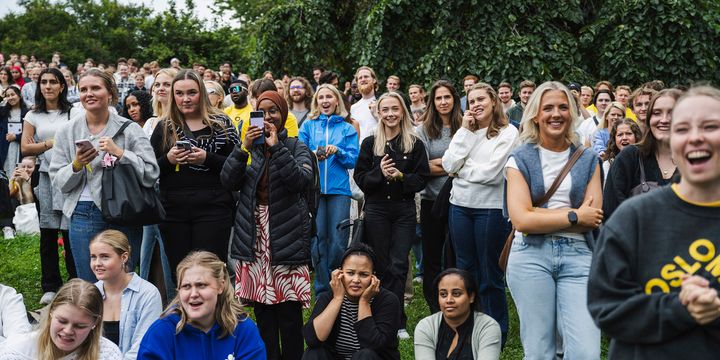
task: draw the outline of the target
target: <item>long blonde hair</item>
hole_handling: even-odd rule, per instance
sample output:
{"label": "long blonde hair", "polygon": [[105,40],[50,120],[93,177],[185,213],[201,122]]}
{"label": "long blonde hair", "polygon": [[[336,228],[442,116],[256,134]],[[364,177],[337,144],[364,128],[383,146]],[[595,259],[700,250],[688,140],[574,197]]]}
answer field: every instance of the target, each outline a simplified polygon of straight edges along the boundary
{"label": "long blonde hair", "polygon": [[[379,113],[380,106],[383,101],[389,98],[393,98],[397,100],[401,106],[403,114],[400,120],[400,132],[398,136],[400,136],[400,149],[395,150],[403,153],[410,152],[413,148],[417,138],[414,131],[412,123],[412,119],[403,99],[397,92],[389,92],[384,94],[377,100],[376,108]],[[374,144],[373,150],[376,156],[383,156],[385,153],[385,147],[388,140],[385,131],[385,125],[382,120],[378,122],[377,129],[375,133]]]}
{"label": "long blonde hair", "polygon": [[226,116],[221,110],[211,104],[207,92],[204,82],[197,73],[191,69],[185,69],[178,72],[172,82],[169,107],[159,119],[159,126],[163,126],[163,142],[165,151],[171,148],[178,141],[177,128],[183,128],[185,121],[185,117],[180,111],[174,97],[175,84],[179,81],[186,80],[191,80],[196,83],[199,91],[200,103],[199,102],[200,114],[203,124],[210,128],[212,137],[216,131],[224,131],[226,125],[210,116]]}
{"label": "long blonde hair", "polygon": [[70,280],[59,289],[55,297],[43,315],[39,331],[38,348],[38,359],[57,359],[65,355],[54,343],[51,338],[50,329],[52,320],[51,318],[53,311],[62,305],[73,305],[83,310],[94,319],[94,323],[86,339],[76,350],[77,356],[76,360],[94,360],[99,358],[101,337],[103,332],[102,322],[103,308],[103,301],[101,293],[95,285],[77,278]]}
{"label": "long blonde hair", "polygon": [[[480,82],[472,86],[472,88],[467,92],[469,102],[469,96],[473,91],[480,90],[485,91],[487,95],[493,103],[493,111],[491,120],[486,133],[487,140],[499,135],[500,130],[508,126],[509,123],[505,112],[503,109],[502,104],[494,88],[489,84]],[[469,103],[467,107],[469,110]]]}
{"label": "long blonde hair", "polygon": [[520,138],[523,143],[527,143],[540,144],[540,134],[539,125],[534,122],[540,110],[540,105],[542,98],[546,92],[553,90],[559,90],[565,93],[568,100],[571,122],[566,131],[565,138],[570,142],[574,144],[579,144],[579,138],[575,130],[577,128],[578,116],[578,111],[574,97],[568,88],[562,83],[555,81],[549,81],[540,85],[531,95],[526,106],[522,117],[520,129],[521,129]]}
{"label": "long blonde hair", "polygon": [[207,251],[194,251],[184,258],[177,266],[177,294],[165,311],[162,316],[167,316],[171,314],[176,314],[180,315],[180,320],[176,326],[176,334],[180,333],[188,321],[187,315],[181,304],[179,290],[184,275],[187,270],[195,266],[199,266],[208,269],[219,285],[224,282],[224,287],[223,291],[218,297],[214,313],[215,320],[219,325],[222,330],[220,338],[232,335],[239,321],[244,321],[247,317],[241,306],[234,296],[232,285],[225,262],[221,261],[215,254]]}
{"label": "long blonde hair", "polygon": [[[155,75],[150,89],[148,90],[152,93],[157,82],[157,78],[161,75],[166,75],[172,79],[174,79],[179,71],[173,68],[166,68],[158,71]],[[153,95],[152,103],[152,107],[154,114],[158,118],[162,116],[165,109],[163,109],[163,104]],[[173,95],[171,92],[168,96],[172,97]]]}

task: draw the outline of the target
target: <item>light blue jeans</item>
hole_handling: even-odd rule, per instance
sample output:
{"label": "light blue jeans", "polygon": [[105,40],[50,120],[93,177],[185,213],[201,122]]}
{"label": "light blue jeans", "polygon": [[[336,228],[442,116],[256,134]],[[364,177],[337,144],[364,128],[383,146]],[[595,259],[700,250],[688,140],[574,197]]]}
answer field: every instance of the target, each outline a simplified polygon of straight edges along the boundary
{"label": "light blue jeans", "polygon": [[350,205],[351,197],[344,195],[320,195],[318,210],[316,219],[317,229],[317,236],[312,239],[311,244],[311,248],[312,258],[316,275],[314,288],[317,296],[325,291],[330,291],[329,283],[330,273],[341,266],[342,257],[347,247],[349,240],[349,228],[341,229],[337,229],[337,225],[344,220],[349,218]]}
{"label": "light blue jeans", "polygon": [[97,280],[90,266],[90,259],[89,242],[99,233],[108,229],[112,229],[120,231],[124,233],[128,239],[131,246],[130,267],[133,271],[139,262],[140,256],[139,252],[132,250],[141,248],[142,234],[142,226],[137,226],[129,227],[107,223],[104,219],[101,210],[91,201],[79,201],[76,206],[72,215],[69,232],[70,238],[70,244],[74,257],[78,278],[85,280],[92,283],[96,282]]}
{"label": "light blue jeans", "polygon": [[175,291],[174,279],[172,277],[172,273],[165,250],[163,241],[157,225],[149,225],[143,227],[143,235],[140,253],[140,276],[144,279],[149,281],[149,277],[154,248],[157,243],[158,246],[165,285],[167,298],[170,302],[174,297]]}
{"label": "light blue jeans", "polygon": [[595,325],[587,309],[587,284],[592,255],[585,241],[558,236],[546,236],[543,244],[533,245],[524,242],[522,236],[516,236],[513,241],[507,267],[507,282],[516,305],[520,321],[520,334],[526,360],[541,360],[554,359],[556,354],[556,329],[562,335],[565,359],[590,360],[600,359],[600,331]]}

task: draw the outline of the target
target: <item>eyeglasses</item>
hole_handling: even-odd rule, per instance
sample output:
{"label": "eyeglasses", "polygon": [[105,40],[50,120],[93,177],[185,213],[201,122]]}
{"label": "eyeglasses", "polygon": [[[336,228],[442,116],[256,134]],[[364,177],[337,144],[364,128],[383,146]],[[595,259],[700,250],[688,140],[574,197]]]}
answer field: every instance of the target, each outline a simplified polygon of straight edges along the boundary
{"label": "eyeglasses", "polygon": [[240,85],[236,85],[229,88],[229,92],[232,94],[233,93],[239,93],[243,91],[248,90],[246,88]]}

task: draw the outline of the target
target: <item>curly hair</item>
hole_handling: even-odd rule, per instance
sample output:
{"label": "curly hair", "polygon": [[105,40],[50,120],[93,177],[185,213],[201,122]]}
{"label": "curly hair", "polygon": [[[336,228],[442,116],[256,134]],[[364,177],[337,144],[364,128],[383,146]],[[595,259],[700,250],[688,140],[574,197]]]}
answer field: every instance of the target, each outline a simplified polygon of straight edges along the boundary
{"label": "curly hair", "polygon": [[153,117],[152,96],[148,92],[140,90],[136,90],[127,95],[123,104],[122,116],[126,118],[131,119],[128,111],[128,107],[127,100],[130,96],[134,96],[137,100],[140,106],[140,113],[141,117],[138,123],[142,126],[149,118]]}
{"label": "curly hair", "polygon": [[625,125],[629,126],[631,130],[635,137],[635,143],[639,142],[642,136],[642,131],[637,123],[633,120],[629,118],[623,118],[623,119],[616,121],[611,128],[608,142],[607,146],[607,150],[604,155],[604,160],[613,161],[615,157],[621,152],[616,143],[615,138],[617,134],[617,130],[620,125]]}

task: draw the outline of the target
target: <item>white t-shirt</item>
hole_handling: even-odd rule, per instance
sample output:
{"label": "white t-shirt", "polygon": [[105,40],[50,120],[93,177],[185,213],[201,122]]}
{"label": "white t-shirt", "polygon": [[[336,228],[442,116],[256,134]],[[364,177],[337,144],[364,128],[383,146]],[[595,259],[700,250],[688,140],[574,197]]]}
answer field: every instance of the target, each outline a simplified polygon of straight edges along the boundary
{"label": "white t-shirt", "polygon": [[[575,129],[584,144],[587,140],[592,145],[593,136],[601,120],[594,115],[579,123],[581,124]],[[596,119],[598,122],[598,124],[595,123]]]}
{"label": "white t-shirt", "polygon": [[[35,141],[41,143],[47,140],[53,139],[57,131],[75,117],[79,115],[80,110],[73,107],[69,113],[60,113],[60,110],[48,110],[48,113],[33,111],[28,112],[25,117],[25,121],[34,127],[35,131]],[[39,170],[46,173],[52,158],[52,149],[42,153],[38,157],[40,164]]]}
{"label": "white t-shirt", "polygon": [[373,97],[368,99],[362,99],[351,106],[351,115],[353,119],[359,122],[360,128],[360,137],[359,139],[360,145],[367,136],[373,135],[378,122],[374,117],[369,108],[369,103],[376,101]]}
{"label": "white t-shirt", "polygon": [[[560,152],[551,151],[539,146],[539,152],[543,175],[544,190],[547,191],[560,173],[569,159],[570,149]],[[572,186],[572,179],[569,173],[560,184],[556,191],[547,203],[547,208],[551,209],[572,208],[570,197],[570,193]],[[582,240],[586,240],[582,234],[569,232],[555,232],[548,235],[554,235],[567,237]],[[511,168],[519,170],[514,157],[509,158],[505,168]]]}

